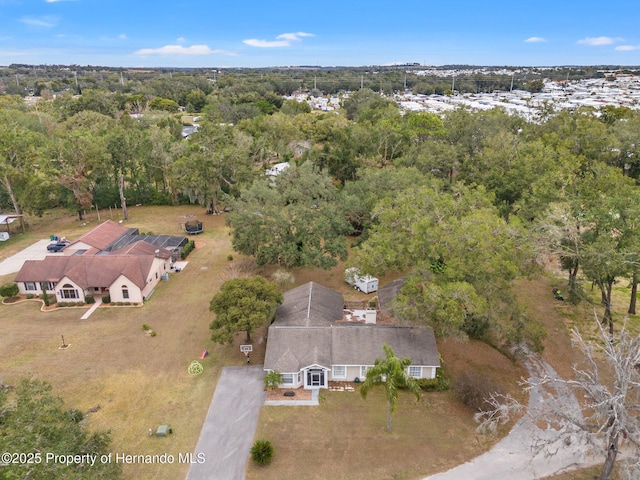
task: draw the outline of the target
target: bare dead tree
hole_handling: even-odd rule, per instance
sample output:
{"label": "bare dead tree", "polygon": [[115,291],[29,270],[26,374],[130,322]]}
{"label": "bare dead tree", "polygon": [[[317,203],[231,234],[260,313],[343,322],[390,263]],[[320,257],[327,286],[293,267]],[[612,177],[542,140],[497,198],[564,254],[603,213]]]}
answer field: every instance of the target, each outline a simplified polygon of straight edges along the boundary
{"label": "bare dead tree", "polygon": [[[610,480],[619,452],[621,456],[622,469],[629,480],[640,476],[640,336],[631,334],[624,324],[617,336],[611,337],[603,327],[594,313],[596,323],[600,337],[593,341],[586,341],[577,329],[572,330],[575,345],[584,354],[585,368],[573,367],[574,379],[569,380],[547,377],[524,381],[525,391],[545,385],[557,390],[559,386],[565,386],[575,393],[576,404],[564,402],[542,402],[537,406],[528,408],[525,414],[535,420],[543,419],[558,424],[560,435],[570,435],[578,431],[584,433],[591,444],[602,451],[604,462],[599,480]],[[480,429],[492,431],[499,425],[505,423],[517,413],[523,411],[525,407],[510,396],[494,396],[488,399],[494,409],[476,414],[476,420],[480,422]],[[546,440],[541,438],[539,446],[544,447]],[[572,444],[567,441],[567,449]]]}

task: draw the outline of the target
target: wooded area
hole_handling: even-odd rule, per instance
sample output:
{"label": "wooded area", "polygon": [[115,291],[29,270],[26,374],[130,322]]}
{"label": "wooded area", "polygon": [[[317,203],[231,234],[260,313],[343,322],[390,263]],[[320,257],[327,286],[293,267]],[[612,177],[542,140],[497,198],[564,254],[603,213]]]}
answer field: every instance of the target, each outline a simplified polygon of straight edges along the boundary
{"label": "wooded area", "polygon": [[[636,152],[640,113],[625,107],[555,111],[547,104],[537,124],[497,109],[479,113],[461,109],[444,114],[402,112],[392,100],[367,87],[339,94],[342,109],[313,112],[307,103],[281,97],[300,88],[301,83],[277,71],[195,75],[166,72],[126,81],[114,71],[91,76],[85,71],[78,82],[69,84],[69,72],[48,77],[37,70],[40,97],[27,105],[21,95],[0,95],[0,208],[37,215],[50,208],[65,207],[82,216],[93,208],[192,203],[216,214],[225,206],[236,252],[254,256],[259,264],[329,268],[347,257],[349,237],[355,241],[350,263],[373,275],[388,270],[409,272],[406,286],[396,306],[396,315],[405,320],[430,323],[440,335],[470,336],[512,346],[524,340],[538,350],[545,332],[519,307],[511,292],[511,281],[539,269],[544,259],[557,258],[568,272],[569,300],[583,298],[578,274],[586,276],[601,292],[604,322],[613,328],[610,308],[612,285],[628,278],[632,288],[628,312],[635,313],[636,288],[639,280],[637,186],[640,170]],[[349,75],[339,70],[314,71],[314,95],[322,95],[316,76],[343,82]],[[182,129],[186,114],[198,117],[198,131],[183,139]],[[282,161],[292,166],[277,176],[265,176],[265,169]],[[402,72],[391,70],[380,75],[393,91]],[[300,77],[309,80],[310,71],[301,70]]]}

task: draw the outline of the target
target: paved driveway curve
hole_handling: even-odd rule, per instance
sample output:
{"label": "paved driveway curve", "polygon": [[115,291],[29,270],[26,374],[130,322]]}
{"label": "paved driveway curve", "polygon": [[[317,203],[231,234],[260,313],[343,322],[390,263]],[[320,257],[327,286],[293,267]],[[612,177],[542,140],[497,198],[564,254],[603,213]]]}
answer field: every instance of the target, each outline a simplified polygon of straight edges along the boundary
{"label": "paved driveway curve", "polygon": [[[553,403],[567,409],[576,409],[578,404],[573,392],[563,384],[555,382],[548,385],[552,389],[536,386],[530,390],[529,404],[529,414],[518,421],[509,434],[486,453],[466,463],[445,472],[428,477],[422,480],[535,480],[563,472],[593,465],[602,462],[602,458],[595,457],[584,433],[574,432],[568,435],[552,428],[542,429],[536,425],[536,415],[542,417],[543,405]],[[530,356],[525,364],[532,380],[538,382],[545,377],[559,378],[554,369],[542,358]]]}
{"label": "paved driveway curve", "polygon": [[223,368],[195,450],[194,460],[200,454],[204,454],[205,460],[202,464],[192,463],[186,480],[244,480],[246,465],[256,429],[260,407],[264,404],[265,396],[263,379],[264,375],[263,366],[249,366],[247,367],[227,367]]}

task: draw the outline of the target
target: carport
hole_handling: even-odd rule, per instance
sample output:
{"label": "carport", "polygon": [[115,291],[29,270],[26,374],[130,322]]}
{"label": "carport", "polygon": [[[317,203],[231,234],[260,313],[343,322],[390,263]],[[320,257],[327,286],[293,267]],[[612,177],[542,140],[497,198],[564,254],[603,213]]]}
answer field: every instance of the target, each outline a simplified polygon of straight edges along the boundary
{"label": "carport", "polygon": [[0,214],[0,225],[4,224],[6,227],[6,232],[11,234],[9,225],[19,218],[23,234],[25,233],[24,216],[23,214]]}

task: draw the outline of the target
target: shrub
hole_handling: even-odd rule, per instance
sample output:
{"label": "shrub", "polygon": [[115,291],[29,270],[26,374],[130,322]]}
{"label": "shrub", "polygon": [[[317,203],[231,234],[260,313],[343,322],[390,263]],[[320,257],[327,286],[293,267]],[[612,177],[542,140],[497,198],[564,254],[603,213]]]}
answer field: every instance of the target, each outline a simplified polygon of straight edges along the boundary
{"label": "shrub", "polygon": [[493,408],[487,400],[493,394],[505,394],[504,389],[483,375],[475,373],[466,373],[454,380],[452,387],[454,391],[460,398],[464,404],[479,412],[491,410]]}
{"label": "shrub", "polygon": [[1,286],[0,287],[0,296],[8,298],[11,298],[17,296],[19,292],[19,289],[16,283],[7,283]]}
{"label": "shrub", "polygon": [[80,410],[74,409],[70,409],[66,411],[68,412],[67,413],[71,422],[76,423],[80,423],[83,419],[84,418],[83,414]]}
{"label": "shrub", "polygon": [[272,277],[274,282],[279,285],[283,289],[290,285],[295,283],[295,278],[293,274],[284,270],[278,270],[273,273]]}
{"label": "shrub", "polygon": [[142,327],[143,330],[146,331],[150,330],[150,326],[146,324],[143,324]]}
{"label": "shrub", "polygon": [[55,301],[55,296],[50,295],[46,293],[43,293],[41,297],[43,300],[45,306],[49,306],[51,303],[52,297]]}
{"label": "shrub", "polygon": [[85,295],[85,303],[88,304],[93,304],[95,303],[95,299],[93,295]]}
{"label": "shrub", "polygon": [[150,334],[151,337],[155,337],[157,334],[157,332],[155,331],[151,331]]}
{"label": "shrub", "polygon": [[33,294],[26,294],[26,298],[29,299],[33,299],[35,295]]}
{"label": "shrub", "polygon": [[192,239],[184,246],[181,252],[181,259],[186,259],[189,254],[195,247],[195,243]]}
{"label": "shrub", "polygon": [[228,255],[227,258],[228,261],[233,261],[233,257],[232,255]]}
{"label": "shrub", "polygon": [[105,295],[103,296],[102,297],[102,302],[107,304],[111,303],[111,300],[109,295]]}
{"label": "shrub", "polygon": [[265,388],[269,390],[277,390],[278,386],[282,381],[282,376],[279,372],[271,370],[265,375],[264,380]]}
{"label": "shrub", "polygon": [[436,377],[433,379],[418,379],[417,382],[421,389],[427,392],[441,391],[445,391],[449,390],[450,386],[450,381],[442,367],[436,370]]}
{"label": "shrub", "polygon": [[273,446],[270,441],[266,440],[257,440],[253,445],[250,452],[253,460],[260,465],[264,465],[270,462],[272,458],[274,451]]}

